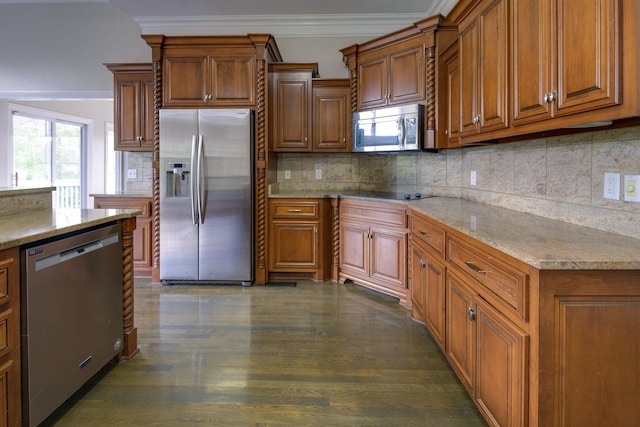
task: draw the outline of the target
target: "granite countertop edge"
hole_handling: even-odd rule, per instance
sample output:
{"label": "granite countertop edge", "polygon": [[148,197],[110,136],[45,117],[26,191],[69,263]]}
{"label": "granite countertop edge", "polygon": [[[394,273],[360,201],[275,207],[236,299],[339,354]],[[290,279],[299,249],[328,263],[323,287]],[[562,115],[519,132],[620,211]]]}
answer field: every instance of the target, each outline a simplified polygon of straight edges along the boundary
{"label": "granite countertop edge", "polygon": [[12,248],[77,231],[94,226],[134,217],[142,213],[139,209],[53,209],[49,210],[44,209],[32,212],[27,215],[14,215],[0,216],[0,250]]}
{"label": "granite countertop edge", "polygon": [[363,197],[324,192],[286,193],[282,192],[269,197],[276,198],[345,198],[404,204],[414,210],[454,230],[479,241],[539,270],[640,270],[640,240],[613,233],[542,217],[505,208],[452,197],[435,197],[418,200],[392,200],[370,196]]}

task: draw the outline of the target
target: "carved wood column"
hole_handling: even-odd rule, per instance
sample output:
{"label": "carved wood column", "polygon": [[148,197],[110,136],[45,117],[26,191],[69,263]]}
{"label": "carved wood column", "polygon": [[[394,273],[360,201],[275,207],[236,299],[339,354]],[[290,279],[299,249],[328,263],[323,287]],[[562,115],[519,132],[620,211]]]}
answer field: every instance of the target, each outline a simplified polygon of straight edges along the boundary
{"label": "carved wood column", "polygon": [[255,284],[260,285],[266,284],[267,278],[266,251],[267,228],[266,226],[268,194],[267,188],[268,184],[267,179],[267,143],[266,92],[267,84],[266,61],[262,59],[257,61],[257,87],[255,127],[256,127],[256,151],[255,198],[255,211],[256,215],[255,240],[255,276],[254,280]]}
{"label": "carved wood column", "polygon": [[134,356],[138,351],[137,342],[137,329],[134,325],[134,284],[133,261],[133,233],[136,227],[136,217],[121,220],[123,256],[122,262],[123,276],[123,337],[124,345],[119,357],[120,360],[127,360]]}
{"label": "carved wood column", "polygon": [[331,280],[338,283],[339,277],[340,249],[340,245],[339,212],[339,198],[335,198],[331,200],[332,234],[332,255],[331,276]]}

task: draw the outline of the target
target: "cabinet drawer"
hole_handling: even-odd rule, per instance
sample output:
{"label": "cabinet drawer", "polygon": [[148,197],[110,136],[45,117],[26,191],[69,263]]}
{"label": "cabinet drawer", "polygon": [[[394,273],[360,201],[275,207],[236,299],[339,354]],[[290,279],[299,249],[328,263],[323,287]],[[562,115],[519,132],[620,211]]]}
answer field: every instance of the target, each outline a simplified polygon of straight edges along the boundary
{"label": "cabinet drawer", "polygon": [[415,215],[412,216],[411,229],[414,237],[426,243],[439,254],[444,257],[445,241],[445,231],[434,224],[425,220],[419,216]]}
{"label": "cabinet drawer", "polygon": [[311,219],[319,219],[319,203],[316,201],[285,201],[271,200],[271,215],[272,219],[283,219],[281,218],[293,219],[297,218],[306,220]]}
{"label": "cabinet drawer", "polygon": [[449,261],[481,283],[501,300],[522,320],[528,321],[528,304],[529,292],[528,285],[529,279],[528,274],[512,265],[489,254],[476,247],[449,236],[447,240],[447,256]]}
{"label": "cabinet drawer", "polygon": [[357,220],[373,221],[377,223],[405,228],[407,221],[406,210],[403,206],[391,203],[361,202],[343,199],[340,204],[340,216]]}

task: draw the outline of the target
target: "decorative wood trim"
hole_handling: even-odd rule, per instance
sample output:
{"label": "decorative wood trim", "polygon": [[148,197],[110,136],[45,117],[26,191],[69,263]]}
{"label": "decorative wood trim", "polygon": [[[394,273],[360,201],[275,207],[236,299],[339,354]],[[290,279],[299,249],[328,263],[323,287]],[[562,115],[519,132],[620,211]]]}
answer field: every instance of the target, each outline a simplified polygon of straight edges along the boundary
{"label": "decorative wood trim", "polygon": [[119,357],[120,360],[127,360],[134,356],[138,351],[137,342],[137,329],[134,325],[134,284],[133,261],[133,233],[136,227],[136,217],[126,219],[121,221],[122,231],[122,246],[123,250],[122,254],[123,282],[123,329],[124,345]]}
{"label": "decorative wood trim", "polygon": [[340,218],[339,209],[339,198],[335,198],[331,200],[332,216],[332,255],[331,276],[331,280],[335,282],[339,281],[340,244],[340,226],[339,222]]}
{"label": "decorative wood trim", "polygon": [[159,129],[160,123],[159,114],[159,110],[162,104],[162,63],[161,58],[153,61],[154,83],[154,139],[152,169],[153,183],[153,196],[153,221],[152,225],[153,229],[152,250],[152,280],[159,283],[160,277],[159,263],[160,255],[160,185],[159,166],[160,156],[159,152],[160,146],[160,133]]}
{"label": "decorative wood trim", "polygon": [[425,84],[426,90],[426,106],[425,129],[428,131],[436,131],[436,50],[435,46],[426,47],[425,53],[426,65],[426,80]]}
{"label": "decorative wood trim", "polygon": [[267,233],[266,227],[267,207],[267,139],[266,96],[267,79],[266,64],[264,59],[257,60],[257,99],[255,123],[256,129],[256,174],[255,178],[256,188],[256,204],[255,208],[256,216],[256,227],[255,246],[256,244],[255,275],[254,282],[259,285],[267,283],[266,245]]}

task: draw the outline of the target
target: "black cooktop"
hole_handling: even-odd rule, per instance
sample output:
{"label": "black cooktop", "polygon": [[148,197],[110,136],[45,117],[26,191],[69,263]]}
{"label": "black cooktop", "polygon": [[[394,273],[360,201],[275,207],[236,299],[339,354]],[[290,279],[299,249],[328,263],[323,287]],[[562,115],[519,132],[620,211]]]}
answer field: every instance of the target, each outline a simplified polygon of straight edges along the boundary
{"label": "black cooktop", "polygon": [[435,197],[435,196],[427,194],[423,194],[419,192],[408,193],[398,192],[389,192],[367,191],[355,191],[343,194],[346,196],[372,198],[395,200],[419,200],[421,199]]}

